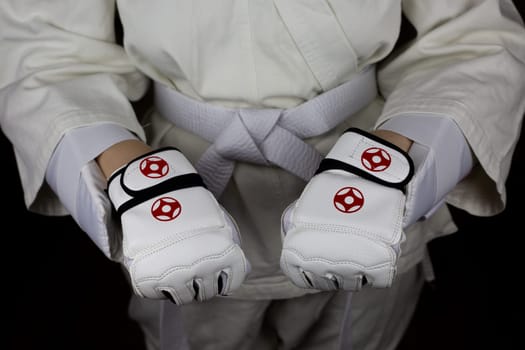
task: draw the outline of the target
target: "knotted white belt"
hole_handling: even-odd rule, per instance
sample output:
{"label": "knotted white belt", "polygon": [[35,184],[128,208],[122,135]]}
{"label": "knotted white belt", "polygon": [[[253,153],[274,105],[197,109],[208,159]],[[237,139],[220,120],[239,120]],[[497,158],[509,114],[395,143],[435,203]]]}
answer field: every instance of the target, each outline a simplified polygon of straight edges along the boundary
{"label": "knotted white belt", "polygon": [[163,116],[176,125],[205,139],[212,144],[203,154],[195,166],[208,188],[218,197],[226,186],[233,172],[235,161],[240,161],[280,167],[305,180],[310,180],[323,157],[315,148],[306,143],[302,139],[320,135],[327,132],[370,103],[377,96],[377,90],[374,66],[370,66],[348,82],[324,93],[296,107],[288,109],[235,109],[216,106],[191,99],[172,89],[161,84],[156,83],[154,96],[156,107]]}

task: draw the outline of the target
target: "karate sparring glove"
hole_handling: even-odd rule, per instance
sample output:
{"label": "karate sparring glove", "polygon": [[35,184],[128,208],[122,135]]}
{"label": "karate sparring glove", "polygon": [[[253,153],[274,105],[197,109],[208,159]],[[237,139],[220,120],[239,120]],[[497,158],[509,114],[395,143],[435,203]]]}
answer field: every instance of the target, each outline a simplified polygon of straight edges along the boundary
{"label": "karate sparring glove", "polygon": [[134,291],[137,295],[148,298],[159,299],[169,298],[178,305],[207,300],[217,295],[226,295],[240,286],[244,280],[249,269],[249,264],[240,246],[240,236],[235,222],[205,187],[201,178],[183,154],[174,148],[163,148],[137,158],[115,172],[108,181],[108,195],[121,221],[123,236],[123,263],[128,270]]}
{"label": "karate sparring glove", "polygon": [[283,247],[280,263],[283,271],[298,287],[325,290],[336,290],[359,291],[364,284],[379,288],[389,287],[392,283],[396,272],[396,264],[401,251],[400,246],[404,239],[403,220],[406,196],[403,190],[413,175],[413,165],[409,156],[396,146],[362,130],[350,128],[339,138],[301,194],[283,213],[281,230],[283,241]]}

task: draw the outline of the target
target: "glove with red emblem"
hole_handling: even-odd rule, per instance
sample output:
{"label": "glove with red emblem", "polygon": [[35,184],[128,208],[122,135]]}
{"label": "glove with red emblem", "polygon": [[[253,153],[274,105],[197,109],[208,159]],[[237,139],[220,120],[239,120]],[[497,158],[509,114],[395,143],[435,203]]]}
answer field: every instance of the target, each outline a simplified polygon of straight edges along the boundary
{"label": "glove with red emblem", "polygon": [[174,148],[163,148],[137,158],[115,172],[109,179],[108,195],[121,221],[123,240],[123,263],[129,273],[134,292],[138,295],[146,298],[159,299],[169,298],[178,305],[207,300],[217,295],[226,295],[240,286],[244,280],[249,269],[249,264],[240,246],[240,236],[234,220],[219,204],[211,193],[205,187],[201,178],[183,154]]}
{"label": "glove with red emblem", "polygon": [[397,260],[400,254],[400,246],[404,239],[403,220],[406,198],[404,190],[413,173],[413,165],[409,156],[396,146],[360,129],[350,128],[341,136],[320,165],[316,173],[306,186],[300,197],[283,212],[281,233],[284,241],[280,263],[285,274],[299,287],[323,290],[337,290],[358,291],[365,284],[379,288],[389,287],[395,275]]}

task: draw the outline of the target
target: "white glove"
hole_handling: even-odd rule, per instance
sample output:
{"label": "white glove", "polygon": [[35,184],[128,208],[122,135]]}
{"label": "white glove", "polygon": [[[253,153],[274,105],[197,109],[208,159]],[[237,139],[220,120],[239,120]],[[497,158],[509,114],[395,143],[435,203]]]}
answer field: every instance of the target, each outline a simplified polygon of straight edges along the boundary
{"label": "white glove", "polygon": [[322,162],[316,173],[306,186],[300,197],[285,210],[282,217],[282,228],[283,248],[280,263],[285,274],[299,287],[323,290],[338,290],[356,291],[366,284],[379,288],[389,287],[394,279],[401,244],[405,238],[402,228],[405,200],[404,188],[413,175],[413,164],[407,154],[394,145],[359,129],[351,128],[342,135]]}
{"label": "white glove", "polygon": [[207,300],[217,295],[226,295],[241,285],[245,278],[249,269],[249,264],[240,246],[240,237],[237,226],[231,217],[218,203],[213,195],[205,188],[201,178],[184,155],[174,148],[164,148],[138,158],[116,171],[109,180],[108,194],[121,220],[123,235],[123,263],[129,272],[134,291],[137,295],[148,298],[159,299],[169,298],[178,305]]}

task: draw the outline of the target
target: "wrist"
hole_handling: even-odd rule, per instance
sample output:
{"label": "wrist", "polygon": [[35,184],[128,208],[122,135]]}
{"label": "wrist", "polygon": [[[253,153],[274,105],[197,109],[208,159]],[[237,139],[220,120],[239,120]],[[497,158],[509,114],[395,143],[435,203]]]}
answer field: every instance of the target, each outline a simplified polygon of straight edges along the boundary
{"label": "wrist", "polygon": [[369,133],[379,137],[384,140],[389,142],[395,145],[407,153],[413,142],[412,140],[404,136],[393,131],[387,130],[377,129],[379,130],[374,130]]}
{"label": "wrist", "polygon": [[97,163],[104,175],[107,180],[114,171],[125,165],[135,158],[152,151],[152,148],[140,140],[124,140],[124,141],[114,144],[99,155],[96,159]]}

